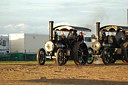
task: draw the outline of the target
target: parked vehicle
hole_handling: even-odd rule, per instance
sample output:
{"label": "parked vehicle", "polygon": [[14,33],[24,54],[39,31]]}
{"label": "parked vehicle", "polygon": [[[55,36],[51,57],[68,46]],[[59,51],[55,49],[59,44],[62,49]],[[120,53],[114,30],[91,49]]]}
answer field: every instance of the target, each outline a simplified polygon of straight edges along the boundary
{"label": "parked vehicle", "polygon": [[[85,42],[84,41],[83,37],[77,35],[77,31],[86,32],[90,32],[91,30],[87,28],[74,26],[62,25],[58,26],[53,28],[53,21],[50,21],[49,24],[49,40],[45,45],[45,50],[44,48],[40,48],[38,52],[37,53],[37,60],[40,65],[44,65],[46,60],[46,58],[54,59],[57,65],[61,66],[65,64],[67,63],[65,62],[67,62],[69,58],[73,59],[76,65],[85,65],[88,59],[88,50]],[[60,33],[62,34],[59,34]]]}
{"label": "parked vehicle", "polygon": [[94,57],[99,56],[102,58],[103,63],[107,65],[108,64],[115,63],[117,59],[118,60],[121,60],[126,63],[128,63],[128,27],[124,26],[122,26],[110,25],[104,26],[100,28],[100,24],[99,22],[95,23],[97,24],[97,32],[98,36],[97,40],[96,40],[93,42],[92,43],[93,52],[92,56]]}

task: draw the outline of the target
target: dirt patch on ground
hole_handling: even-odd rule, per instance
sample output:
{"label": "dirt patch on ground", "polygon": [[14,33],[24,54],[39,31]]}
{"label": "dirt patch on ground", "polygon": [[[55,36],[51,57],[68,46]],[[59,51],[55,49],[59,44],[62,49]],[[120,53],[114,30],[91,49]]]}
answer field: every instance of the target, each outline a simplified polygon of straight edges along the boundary
{"label": "dirt patch on ground", "polygon": [[75,62],[68,62],[66,65],[62,66],[58,66],[53,63],[55,62],[49,62],[51,63],[47,63],[43,66],[39,66],[41,65],[31,63],[27,64],[0,64],[0,84],[3,85],[11,84],[16,85],[21,85],[25,84],[30,85],[70,85],[68,84],[73,85],[128,85],[128,64],[117,63],[112,65],[107,65],[107,66],[103,64],[96,64],[81,66],[77,66],[73,63]]}

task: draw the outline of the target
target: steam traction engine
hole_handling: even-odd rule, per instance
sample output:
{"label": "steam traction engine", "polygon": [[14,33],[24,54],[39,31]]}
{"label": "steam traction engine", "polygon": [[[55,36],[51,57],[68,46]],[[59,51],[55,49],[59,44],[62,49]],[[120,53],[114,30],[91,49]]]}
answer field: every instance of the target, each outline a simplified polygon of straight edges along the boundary
{"label": "steam traction engine", "polygon": [[85,65],[87,61],[88,57],[88,52],[86,44],[85,45],[84,40],[80,41],[76,34],[75,34],[72,36],[58,35],[57,31],[58,32],[63,32],[61,33],[65,32],[70,33],[74,32],[72,33],[77,33],[78,30],[83,31],[88,31],[90,32],[91,30],[87,28],[81,27],[72,26],[62,25],[58,26],[54,28],[53,27],[53,21],[50,21],[49,24],[49,41],[45,43],[45,50],[44,48],[40,48],[37,53],[37,60],[40,65],[44,65],[46,60],[46,58],[54,59],[56,63],[56,64],[61,66],[65,64],[68,60],[70,57],[70,59],[74,59],[75,64],[78,65]]}
{"label": "steam traction engine", "polygon": [[122,26],[108,25],[100,28],[100,22],[95,23],[97,24],[97,29],[98,39],[93,42],[92,43],[93,52],[93,56],[97,56],[97,55],[101,56],[102,60],[104,64],[109,64],[113,63],[117,60],[121,60],[126,63],[128,63],[128,27]]}

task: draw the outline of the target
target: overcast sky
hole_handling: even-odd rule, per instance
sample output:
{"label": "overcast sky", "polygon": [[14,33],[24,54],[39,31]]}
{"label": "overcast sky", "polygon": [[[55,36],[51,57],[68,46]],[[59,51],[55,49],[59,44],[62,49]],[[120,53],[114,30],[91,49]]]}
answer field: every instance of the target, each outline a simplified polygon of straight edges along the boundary
{"label": "overcast sky", "polygon": [[87,27],[93,30],[92,32],[94,33],[95,31],[95,24],[98,20],[99,21],[101,22],[101,26],[106,25],[112,24],[117,25],[127,25],[127,16],[128,0],[0,0],[0,34],[17,33],[22,33],[20,32],[27,33],[35,33],[48,34],[48,24],[50,20],[53,20],[55,23],[54,27],[55,26],[63,24],[73,25],[78,26]]}

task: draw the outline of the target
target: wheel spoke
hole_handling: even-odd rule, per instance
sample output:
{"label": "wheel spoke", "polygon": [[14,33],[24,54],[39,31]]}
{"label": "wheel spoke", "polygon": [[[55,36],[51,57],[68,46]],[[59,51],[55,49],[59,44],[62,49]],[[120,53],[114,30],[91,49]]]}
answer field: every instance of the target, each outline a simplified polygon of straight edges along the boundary
{"label": "wheel spoke", "polygon": [[82,63],[83,59],[82,57],[79,57],[79,62]]}
{"label": "wheel spoke", "polygon": [[40,65],[44,65],[45,63],[45,56],[46,58],[45,54],[45,50],[42,48],[38,50],[37,57],[38,60],[37,60]]}
{"label": "wheel spoke", "polygon": [[60,64],[60,66],[64,64],[65,62],[65,58],[64,53],[62,49],[58,49],[57,54],[57,61],[59,66]]}
{"label": "wheel spoke", "polygon": [[103,52],[104,54],[103,53],[102,57],[104,64],[110,64],[112,62],[113,58],[112,54],[111,53],[111,49],[107,48],[105,48]]}
{"label": "wheel spoke", "polygon": [[86,50],[82,47],[81,46],[82,46],[81,44],[79,48],[78,51],[78,59],[81,64],[84,63],[85,63],[84,57],[88,56],[86,54],[85,56],[84,50]]}

